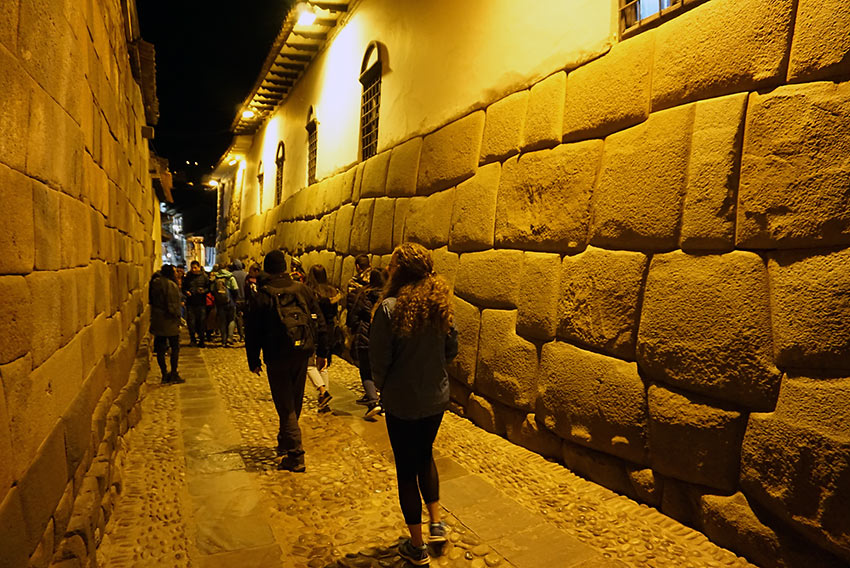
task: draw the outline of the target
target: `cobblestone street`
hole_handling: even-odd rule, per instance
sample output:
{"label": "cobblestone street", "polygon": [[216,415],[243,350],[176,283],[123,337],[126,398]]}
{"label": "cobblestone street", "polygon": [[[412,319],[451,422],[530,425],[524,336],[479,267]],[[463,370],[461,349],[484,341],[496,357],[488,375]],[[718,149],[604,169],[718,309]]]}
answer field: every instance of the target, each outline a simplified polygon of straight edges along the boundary
{"label": "cobblestone street", "polygon": [[[362,418],[363,408],[353,402],[360,395],[357,369],[336,358],[331,368],[332,413],[317,413],[315,392],[309,383],[301,421],[307,460],[306,474],[277,471],[274,452],[277,421],[266,379],[248,373],[243,349],[185,349],[181,351],[181,372],[185,385],[160,387],[158,370],[150,373],[142,420],[128,438],[123,451],[123,490],[98,549],[98,565],[114,568],[137,566],[399,567],[407,565],[396,554],[395,546],[406,533],[397,502],[394,470],[383,418],[371,423]],[[442,551],[432,550],[432,565],[459,567],[689,567],[750,566],[744,560],[708,542],[704,536],[648,508],[571,474],[567,469],[476,427],[467,420],[447,412],[435,445],[449,539]]]}

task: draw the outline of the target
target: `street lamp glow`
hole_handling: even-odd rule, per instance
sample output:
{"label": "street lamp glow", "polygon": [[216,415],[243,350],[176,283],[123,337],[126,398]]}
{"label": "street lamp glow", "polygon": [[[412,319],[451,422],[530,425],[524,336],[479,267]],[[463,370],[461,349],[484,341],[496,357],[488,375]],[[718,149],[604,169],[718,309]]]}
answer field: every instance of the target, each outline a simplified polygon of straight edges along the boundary
{"label": "street lamp glow", "polygon": [[230,166],[234,166],[237,162],[237,160],[235,159],[233,159],[228,162],[229,167]]}
{"label": "street lamp glow", "polygon": [[208,185],[213,188],[215,188],[219,186],[219,181],[214,179],[208,182]]}
{"label": "street lamp glow", "polygon": [[242,118],[246,119],[250,119],[254,117],[255,116],[255,112],[251,109],[247,109],[242,112]]}
{"label": "street lamp glow", "polygon": [[301,26],[309,26],[313,24],[317,18],[316,14],[311,7],[307,4],[299,4],[299,16],[296,25]]}

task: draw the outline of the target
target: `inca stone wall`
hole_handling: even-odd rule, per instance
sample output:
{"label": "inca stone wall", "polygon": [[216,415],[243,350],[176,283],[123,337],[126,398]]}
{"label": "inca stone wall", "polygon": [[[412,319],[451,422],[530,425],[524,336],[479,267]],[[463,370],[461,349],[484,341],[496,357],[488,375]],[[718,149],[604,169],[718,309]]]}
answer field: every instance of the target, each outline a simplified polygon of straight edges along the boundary
{"label": "inca stone wall", "polygon": [[147,142],[140,133],[146,122],[142,94],[131,72],[122,2],[105,0],[57,1],[3,0],[0,4],[0,205],[4,221],[0,237],[0,492],[0,566],[85,566],[121,483],[115,462],[119,436],[138,418],[139,376],[146,360],[131,374],[140,342],[147,332],[146,285],[152,271],[156,203],[149,175]]}
{"label": "inca stone wall", "polygon": [[301,256],[306,265],[323,264],[341,285],[354,273],[354,254],[371,253],[375,266],[385,264],[394,244],[415,240],[434,250],[438,270],[454,285],[461,352],[451,366],[453,407],[485,428],[553,458],[593,480],[656,507],[763,566],[839,566],[850,562],[850,173],[850,6],[842,0],[711,0],[658,27],[615,45],[607,54],[576,69],[556,73],[526,90],[508,95],[423,137],[414,138],[303,190],[275,209],[231,223],[218,248],[226,258],[257,258],[277,247]]}

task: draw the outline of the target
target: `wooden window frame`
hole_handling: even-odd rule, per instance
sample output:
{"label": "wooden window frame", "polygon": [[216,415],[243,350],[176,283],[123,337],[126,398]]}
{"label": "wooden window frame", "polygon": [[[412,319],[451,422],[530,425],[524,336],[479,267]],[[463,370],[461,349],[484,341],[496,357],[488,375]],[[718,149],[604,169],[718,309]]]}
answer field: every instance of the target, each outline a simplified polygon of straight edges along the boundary
{"label": "wooden window frame", "polygon": [[[365,160],[377,154],[381,84],[381,79],[383,67],[382,46],[377,42],[371,42],[365,52],[361,68],[361,73],[359,79],[362,86],[361,103],[360,138],[360,150],[361,160]],[[376,61],[370,65],[373,53]]]}
{"label": "wooden window frame", "polygon": [[[626,39],[647,30],[655,27],[709,0],[620,0],[618,14],[620,30],[620,39]],[[659,4],[659,11],[643,19],[639,19],[640,5],[646,3]],[[664,3],[669,3],[669,7],[664,7]]]}

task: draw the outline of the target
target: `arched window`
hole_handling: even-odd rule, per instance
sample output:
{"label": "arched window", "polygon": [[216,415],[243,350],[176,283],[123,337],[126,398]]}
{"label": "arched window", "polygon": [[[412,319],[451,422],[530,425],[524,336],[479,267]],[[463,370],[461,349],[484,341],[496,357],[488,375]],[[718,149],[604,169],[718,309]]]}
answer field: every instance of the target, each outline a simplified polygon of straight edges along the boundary
{"label": "arched window", "polygon": [[275,206],[279,205],[282,201],[283,185],[283,168],[285,156],[284,145],[283,141],[280,141],[277,147],[275,158],[276,173],[275,184]]}
{"label": "arched window", "polygon": [[307,181],[308,185],[312,184],[316,182],[317,143],[317,122],[312,105],[308,113],[306,128],[308,135],[308,177]]}
{"label": "arched window", "polygon": [[263,204],[263,191],[264,169],[263,163],[261,160],[258,165],[257,175],[258,187],[258,213],[262,212]]}
{"label": "arched window", "polygon": [[364,160],[375,155],[377,149],[382,66],[382,62],[380,45],[376,42],[371,42],[366,50],[361,67],[360,81],[362,85],[360,135],[360,141],[361,159]]}

